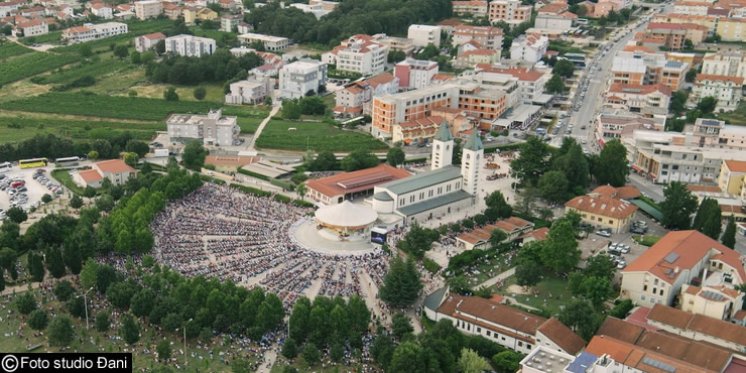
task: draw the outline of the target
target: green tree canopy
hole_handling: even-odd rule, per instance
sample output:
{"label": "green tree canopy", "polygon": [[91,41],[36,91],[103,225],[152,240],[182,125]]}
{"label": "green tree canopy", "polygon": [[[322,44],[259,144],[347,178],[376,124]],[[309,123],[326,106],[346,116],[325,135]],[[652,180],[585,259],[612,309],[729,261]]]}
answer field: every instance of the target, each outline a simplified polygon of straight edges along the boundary
{"label": "green tree canopy", "polygon": [[75,337],[75,332],[73,328],[72,322],[68,316],[61,315],[54,318],[49,325],[47,335],[50,345],[63,347],[69,345]]}
{"label": "green tree canopy", "polygon": [[571,222],[565,219],[556,220],[552,226],[547,237],[547,240],[543,242],[542,249],[540,253],[541,263],[556,274],[566,274],[573,270],[577,265],[580,259],[580,253],[575,235],[575,231]]}
{"label": "green tree canopy", "polygon": [[393,147],[388,150],[386,158],[388,164],[395,167],[400,165],[404,163],[405,158],[405,154],[401,147]]}
{"label": "green tree canopy", "polygon": [[709,197],[705,197],[700,204],[695,216],[691,229],[695,229],[716,240],[720,237],[722,226],[722,213],[718,201]]}
{"label": "green tree canopy", "polygon": [[567,191],[570,185],[564,173],[560,171],[548,171],[540,177],[538,184],[539,190],[543,198],[550,202],[556,203],[565,202],[568,198],[568,193]]}
{"label": "green tree canopy", "polygon": [[193,170],[198,171],[203,167],[205,159],[208,153],[208,152],[203,146],[200,141],[190,141],[184,148],[182,156],[182,160],[185,167]]}
{"label": "green tree canopy", "polygon": [[413,304],[417,298],[423,286],[420,280],[419,274],[414,263],[411,259],[405,262],[401,259],[397,257],[392,260],[388,273],[384,277],[384,281],[379,293],[381,299],[392,307],[399,308],[404,308]]}
{"label": "green tree canopy", "polygon": [[366,150],[356,150],[352,152],[341,161],[341,165],[342,169],[348,172],[372,167],[376,166],[380,163],[378,158],[373,154]]}
{"label": "green tree canopy", "polygon": [[511,162],[511,168],[518,178],[525,184],[533,186],[537,185],[539,179],[549,168],[549,151],[546,144],[537,137],[531,136],[521,148],[519,155],[516,159]]}
{"label": "green tree canopy", "polygon": [[594,174],[598,183],[603,185],[608,184],[615,187],[619,187],[625,185],[629,170],[627,158],[627,150],[619,140],[615,139],[606,143],[598,158],[598,164],[594,169]]}
{"label": "green tree canopy", "polygon": [[663,216],[663,225],[670,229],[679,230],[688,229],[691,225],[691,215],[697,210],[697,198],[687,189],[685,185],[677,181],[672,181],[664,189],[664,200],[660,205]]}
{"label": "green tree canopy", "polygon": [[726,227],[720,239],[722,244],[732,249],[736,248],[735,247],[736,237],[736,229],[735,220],[733,215],[728,217]]}

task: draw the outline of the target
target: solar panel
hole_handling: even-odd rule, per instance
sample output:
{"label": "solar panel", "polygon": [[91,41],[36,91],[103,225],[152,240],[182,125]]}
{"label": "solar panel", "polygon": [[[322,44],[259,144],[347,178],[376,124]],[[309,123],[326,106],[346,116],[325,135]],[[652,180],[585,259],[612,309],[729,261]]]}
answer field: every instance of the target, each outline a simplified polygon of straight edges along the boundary
{"label": "solar panel", "polygon": [[670,373],[674,373],[676,372],[676,368],[670,365],[660,361],[654,359],[649,357],[645,357],[644,359],[643,357],[643,363],[657,368]]}
{"label": "solar panel", "polygon": [[674,252],[670,252],[672,253],[667,254],[665,258],[664,257],[664,261],[670,264],[675,262],[679,257],[679,254]]}
{"label": "solar panel", "polygon": [[725,300],[725,298],[722,294],[708,290],[704,290],[702,293],[702,296],[708,299],[710,299],[716,301],[721,301]]}

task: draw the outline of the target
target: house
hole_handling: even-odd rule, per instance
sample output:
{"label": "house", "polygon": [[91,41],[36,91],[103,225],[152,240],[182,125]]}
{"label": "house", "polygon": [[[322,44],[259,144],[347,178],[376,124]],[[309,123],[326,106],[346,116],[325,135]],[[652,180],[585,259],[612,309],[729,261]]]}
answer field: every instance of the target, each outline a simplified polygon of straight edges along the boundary
{"label": "house", "polygon": [[620,139],[624,136],[631,136],[635,130],[663,131],[665,127],[665,121],[659,121],[654,119],[641,117],[637,115],[613,114],[601,114],[595,118],[595,138],[598,143],[603,145],[608,141],[615,139]]}
{"label": "house", "polygon": [[527,35],[521,35],[512,42],[510,50],[510,60],[525,62],[532,65],[538,62],[543,57],[547,50],[549,45],[549,41],[547,37],[543,36]]}
{"label": "house", "polygon": [[742,87],[744,83],[744,78],[740,77],[719,75],[697,74],[692,92],[693,95],[692,99],[696,101],[706,97],[714,97],[717,101],[716,111],[722,112],[735,110],[742,99]]}
{"label": "house", "polygon": [[240,128],[237,122],[237,117],[233,116],[226,117],[222,116],[222,110],[212,110],[206,115],[176,114],[170,115],[166,121],[168,134],[172,140],[186,140],[195,139],[202,140],[204,145],[223,146],[230,146],[235,144],[238,140],[240,132]]}
{"label": "house", "polygon": [[10,16],[23,6],[29,3],[27,0],[14,0],[10,1],[0,2],[0,17],[5,17]]}
{"label": "house", "polygon": [[612,83],[609,88],[604,98],[604,106],[616,109],[622,109],[629,112],[641,112],[646,108],[656,108],[661,109],[661,114],[667,114],[671,96],[671,90],[666,86],[662,84],[646,85],[642,85],[618,83]]}
{"label": "house", "polygon": [[496,222],[493,224],[488,224],[483,227],[479,227],[459,234],[456,238],[456,246],[461,249],[465,250],[480,249],[487,247],[493,231],[499,230],[506,234],[506,241],[512,241],[524,236],[533,231],[534,224],[518,217],[511,217]]}
{"label": "house", "polygon": [[389,73],[382,73],[365,80],[351,83],[341,90],[335,92],[335,107],[333,110],[336,117],[354,117],[365,114],[370,116],[372,98],[388,94],[395,94],[398,90],[400,80]]}
{"label": "house", "polygon": [[569,8],[567,2],[561,1],[557,1],[548,4],[538,9],[534,24],[534,27],[538,29],[542,29],[562,31],[569,31],[573,26],[574,21],[579,17],[573,13],[569,12]]}
{"label": "house", "polygon": [[[671,50],[680,50],[686,47],[686,40],[688,40],[695,46],[701,44],[708,35],[708,30],[705,26],[693,24],[657,23],[649,23],[643,34],[652,38],[659,38],[663,46]],[[646,46],[646,43],[641,44]]]}
{"label": "house", "polygon": [[597,227],[610,229],[615,233],[620,233],[625,231],[632,220],[638,207],[631,203],[626,199],[622,199],[617,190],[611,191],[607,188],[602,186],[589,193],[586,195],[578,196],[565,203],[565,212],[576,211],[581,217],[582,221]]}
{"label": "house", "polygon": [[432,80],[435,75],[438,74],[439,68],[437,62],[425,60],[417,60],[412,58],[408,58],[403,61],[397,63],[394,68],[394,75],[399,79],[399,87],[403,89],[420,89],[432,84]]}
{"label": "house", "polygon": [[127,33],[128,31],[128,27],[126,23],[112,22],[106,22],[108,23],[96,24],[86,24],[69,28],[62,31],[62,40],[67,42],[69,44],[73,44],[110,37]]}
{"label": "house", "polygon": [[503,347],[525,354],[531,352],[535,347],[540,346],[548,350],[573,355],[577,354],[585,345],[584,341],[570,329],[555,318],[546,318],[525,312],[516,308],[479,297],[453,294],[441,294],[442,300],[432,299],[440,294],[436,293],[425,299],[425,312],[427,317],[436,322],[443,319],[449,320],[461,333],[480,336]]}
{"label": "house", "polygon": [[315,94],[321,92],[325,87],[327,76],[327,64],[317,61],[308,59],[304,59],[283,66],[280,70],[279,75],[280,96],[285,99],[291,99],[304,97],[310,92]]}
{"label": "house", "polygon": [[176,20],[180,18],[183,12],[183,8],[179,5],[175,3],[163,2],[163,14],[168,18],[172,20]]}
{"label": "house", "polygon": [[213,54],[217,48],[216,41],[213,39],[184,34],[165,38],[165,49],[166,53],[170,53],[181,56],[188,57],[200,57]]}
{"label": "house", "polygon": [[707,75],[711,75],[726,76],[746,78],[746,58],[741,50],[737,49],[735,50],[722,51],[714,53],[705,53],[702,63],[702,69],[701,73]]}
{"label": "house", "polygon": [[236,82],[230,84],[230,92],[224,96],[226,104],[240,105],[245,104],[254,105],[263,103],[267,97],[271,97],[271,92],[272,88],[271,81],[268,77],[260,78],[253,77],[248,79]]}
{"label": "house", "polygon": [[485,0],[474,0],[472,1],[453,1],[451,2],[454,15],[462,17],[467,16],[482,18],[486,18],[488,15],[489,3]]}
{"label": "house", "polygon": [[238,36],[243,45],[248,45],[261,44],[267,52],[282,52],[288,47],[289,43],[289,39],[283,37],[279,37],[260,34],[254,33],[246,33]]}
{"label": "house", "polygon": [[478,83],[496,87],[500,86],[500,90],[511,96],[507,105],[510,107],[515,107],[520,103],[527,104],[540,103],[542,104],[549,101],[552,96],[544,94],[544,87],[551,75],[548,71],[544,71],[532,68],[510,67],[510,68],[485,65],[476,65],[475,74],[470,78]]}
{"label": "house", "polygon": [[452,36],[452,44],[455,46],[459,46],[467,43],[471,41],[475,41],[483,48],[499,51],[502,50],[503,38],[503,31],[499,27],[487,26],[473,26],[461,25],[455,27]]}
{"label": "house", "polygon": [[92,5],[91,6],[91,10],[92,14],[103,19],[113,19],[113,8],[107,4],[101,3],[97,3]]}
{"label": "house", "polygon": [[722,164],[719,177],[718,178],[718,186],[721,191],[729,195],[740,195],[744,182],[744,178],[746,175],[746,162],[734,160],[725,160]]}
{"label": "house", "polygon": [[211,9],[204,7],[190,7],[188,6],[184,8],[183,13],[184,20],[187,25],[192,25],[198,21],[217,21],[219,17],[219,14]]}
{"label": "house", "polygon": [[[465,50],[460,47],[455,63],[458,67],[473,67],[479,64],[484,64],[491,65],[499,62],[501,53],[498,50],[477,48],[478,49]],[[470,44],[464,44],[462,47],[468,46]]]}
{"label": "house", "polygon": [[716,34],[720,36],[722,41],[726,42],[743,41],[746,37],[746,19],[742,18],[734,18],[730,17],[728,18],[714,17],[717,19],[716,26]]}
{"label": "house", "polygon": [[439,26],[421,25],[414,24],[409,26],[408,31],[407,38],[411,40],[414,45],[420,47],[425,47],[430,44],[432,44],[437,47],[440,47],[441,29]]}
{"label": "house", "polygon": [[138,52],[142,53],[149,50],[153,49],[157,45],[159,41],[167,39],[163,33],[158,32],[140,36],[134,39],[135,48]]}
{"label": "house", "polygon": [[43,35],[49,33],[49,28],[47,23],[44,19],[37,18],[17,23],[12,31],[14,36],[18,37],[22,36],[25,37],[29,37]]}
{"label": "house", "polygon": [[163,6],[161,0],[143,0],[141,1],[136,1],[134,4],[134,10],[137,18],[141,20],[145,20],[151,18],[156,18],[162,14],[163,14]]}
{"label": "house", "polygon": [[728,321],[735,317],[736,312],[741,311],[743,306],[743,293],[735,289],[723,285],[707,286],[709,285],[699,286],[683,284],[680,295],[682,311]]}
{"label": "house", "polygon": [[508,23],[511,27],[530,20],[533,7],[529,5],[523,5],[520,0],[492,0],[489,4],[489,21],[493,25],[501,21]]}
{"label": "house", "polygon": [[323,62],[331,65],[335,65],[337,70],[358,73],[364,76],[368,76],[382,73],[386,66],[389,47],[374,40],[370,35],[358,34],[350,37],[340,43],[340,46],[335,47],[332,51],[322,54],[321,58]]}
{"label": "house", "polygon": [[128,180],[136,175],[137,170],[128,165],[123,160],[117,159],[93,163],[91,169],[79,171],[73,174],[73,181],[82,187],[91,187],[96,188],[101,187],[103,180],[108,179],[114,185],[124,185]]}
{"label": "house", "polygon": [[371,195],[375,186],[387,182],[404,178],[411,174],[404,169],[393,167],[387,164],[382,164],[374,167],[350,172],[343,172],[331,176],[308,180],[306,184],[308,189],[308,196],[312,199],[320,204],[327,205],[339,204],[346,200],[350,200],[358,197]]}
{"label": "house", "polygon": [[636,304],[649,307],[657,304],[670,305],[675,297],[679,295],[683,285],[692,283],[695,278],[709,286],[725,285],[734,286],[744,283],[746,279],[743,262],[744,256],[699,232],[690,230],[669,232],[622,271],[621,297],[633,300]]}
{"label": "house", "polygon": [[670,334],[699,342],[699,345],[714,346],[743,354],[746,350],[746,327],[700,314],[689,313],[675,308],[660,304],[655,304],[647,315],[647,324]]}

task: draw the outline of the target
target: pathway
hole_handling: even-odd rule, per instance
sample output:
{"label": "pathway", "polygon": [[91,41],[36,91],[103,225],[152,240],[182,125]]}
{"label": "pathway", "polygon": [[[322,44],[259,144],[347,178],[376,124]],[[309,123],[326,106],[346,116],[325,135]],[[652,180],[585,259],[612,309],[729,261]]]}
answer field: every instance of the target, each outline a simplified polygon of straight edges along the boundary
{"label": "pathway", "polygon": [[277,104],[278,105],[274,105],[271,111],[267,117],[262,121],[252,137],[251,141],[247,148],[250,151],[255,150],[255,145],[256,141],[259,137],[264,128],[269,122],[273,116],[277,114],[281,108],[281,105]]}
{"label": "pathway", "polygon": [[495,285],[495,284],[504,280],[514,275],[515,273],[516,267],[513,267],[483,282],[475,288],[488,287]]}
{"label": "pathway", "polygon": [[257,368],[257,373],[270,373],[271,369],[275,362],[277,357],[277,353],[276,349],[278,348],[278,344],[274,344],[263,354],[263,361],[261,365]]}

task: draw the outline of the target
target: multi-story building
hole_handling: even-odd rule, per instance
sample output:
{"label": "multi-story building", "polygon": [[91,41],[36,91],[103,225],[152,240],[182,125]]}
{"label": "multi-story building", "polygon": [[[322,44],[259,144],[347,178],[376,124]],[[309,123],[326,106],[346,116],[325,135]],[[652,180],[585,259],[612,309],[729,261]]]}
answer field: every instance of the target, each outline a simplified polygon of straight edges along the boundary
{"label": "multi-story building", "polygon": [[492,0],[489,4],[489,21],[493,24],[503,21],[513,26],[530,20],[532,10],[532,6],[528,5],[522,5],[521,0]]}
{"label": "multi-story building", "polygon": [[223,15],[220,20],[220,30],[224,32],[235,32],[239,24],[244,18],[240,15]]}
{"label": "multi-story building", "polygon": [[486,120],[490,121],[499,118],[509,108],[507,94],[502,91],[494,89],[487,89],[474,82],[459,82],[458,109],[479,120]]}
{"label": "multi-story building", "polygon": [[140,36],[135,38],[134,41],[136,51],[142,53],[151,49],[155,48],[158,42],[167,38],[163,33],[158,32]]}
{"label": "multi-story building", "polygon": [[106,38],[127,33],[128,31],[128,27],[126,23],[112,22],[106,22],[108,23],[96,24],[86,24],[82,26],[75,26],[62,31],[62,39],[69,44],[73,44]]}
{"label": "multi-story building", "polygon": [[143,0],[141,1],[136,1],[134,5],[136,17],[141,20],[145,20],[151,18],[155,18],[159,16],[163,13],[163,9],[162,2],[158,0]]}
{"label": "multi-story building", "polygon": [[663,13],[661,14],[657,14],[652,18],[651,22],[662,23],[689,23],[701,25],[707,27],[709,33],[715,33],[716,31],[718,20],[723,17],[711,15],[702,15],[702,16],[671,13]]}
{"label": "multi-story building", "polygon": [[163,13],[168,19],[175,20],[179,19],[182,15],[183,11],[183,7],[175,3],[163,2]]}
{"label": "multi-story building", "polygon": [[335,103],[334,114],[339,117],[351,117],[363,114],[370,115],[372,98],[384,95],[394,94],[398,91],[399,83],[399,79],[389,73],[382,73],[362,81],[352,83],[341,90],[335,92]]}
{"label": "multi-story building", "polygon": [[494,88],[500,90],[509,96],[507,104],[508,107],[514,107],[520,103],[529,104],[546,101],[547,97],[544,93],[544,87],[551,75],[549,71],[541,71],[536,69],[518,68],[501,68],[484,65],[478,65],[475,70],[475,74],[470,78],[486,88]]}
{"label": "multi-story building", "polygon": [[634,85],[618,83],[614,83],[609,87],[604,100],[604,105],[616,109],[622,109],[631,112],[641,112],[645,108],[656,108],[661,109],[664,114],[667,112],[670,101],[671,94],[671,90],[663,84],[645,85]]}
{"label": "multi-story building", "polygon": [[703,16],[708,14],[708,10],[712,4],[711,2],[699,1],[678,1],[673,4],[673,9],[672,13],[682,14],[689,15],[696,15]]}
{"label": "multi-story building", "polygon": [[327,64],[317,61],[308,59],[305,59],[285,65],[280,70],[279,77],[280,97],[287,99],[292,99],[304,97],[309,93],[318,93],[325,88],[327,77]]}
{"label": "multi-story building", "polygon": [[730,42],[735,41],[743,41],[746,37],[746,18],[721,18],[716,21],[716,33],[720,36],[722,41]]}
{"label": "multi-story building", "polygon": [[435,47],[440,47],[441,27],[428,25],[416,25],[409,25],[407,38],[411,40],[415,46],[424,47],[432,43]]}
{"label": "multi-story building", "polygon": [[709,286],[724,285],[733,287],[746,282],[746,273],[743,262],[746,258],[715,240],[697,231],[671,231],[622,270],[621,298],[631,299],[634,303],[642,306],[651,307],[657,304],[670,305],[675,297],[679,295],[683,285],[690,284],[696,277]]}
{"label": "multi-story building", "polygon": [[722,164],[720,173],[718,179],[718,186],[723,193],[736,196],[740,195],[744,182],[744,178],[746,175],[746,162],[733,160],[725,160]]}
{"label": "multi-story building", "polygon": [[683,284],[681,292],[681,309],[686,312],[723,320],[729,320],[734,317],[736,312],[742,310],[743,304],[743,294],[737,290],[724,285],[706,286],[698,286]]}
{"label": "multi-story building", "polygon": [[650,118],[645,118],[635,115],[624,115],[602,114],[595,119],[595,139],[602,145],[611,140],[615,139],[619,139],[624,135],[631,136],[634,131],[640,129],[652,131],[664,131],[664,123]]}
{"label": "multi-story building", "polygon": [[417,60],[412,58],[408,58],[396,64],[394,68],[394,75],[399,79],[399,87],[403,89],[418,89],[426,87],[432,84],[432,80],[435,75],[438,74],[439,68],[437,62],[426,60]]}
{"label": "multi-story building", "polygon": [[452,84],[447,83],[436,85],[431,85],[417,90],[401,93],[381,96],[373,99],[372,110],[372,136],[381,138],[392,138],[393,125],[429,116],[432,109],[442,107],[456,108],[458,103],[459,86]]}
{"label": "multi-story building", "polygon": [[633,85],[647,85],[660,83],[666,86],[673,91],[680,89],[685,79],[685,75],[689,68],[687,63],[674,60],[667,60],[665,55],[660,53],[652,53],[623,51],[618,53],[614,58],[612,65],[610,82]]}
{"label": "multi-story building", "polygon": [[694,86],[692,91],[693,95],[692,100],[700,100],[705,97],[713,97],[717,99],[717,103],[716,110],[722,112],[735,110],[740,102],[742,97],[742,87],[744,83],[744,78],[740,77],[702,74],[698,74],[695,80]]}
{"label": "multi-story building", "polygon": [[[746,327],[730,322],[700,314],[687,312],[660,304],[655,304],[647,315],[647,325],[679,338],[696,341],[701,346],[710,346],[740,353],[746,352]],[[721,361],[716,354],[710,353],[703,356],[714,361]],[[712,300],[708,300],[708,306]]]}
{"label": "multi-story building", "polygon": [[113,8],[107,4],[101,3],[97,3],[92,5],[91,6],[91,13],[96,16],[103,19],[113,19]]}
{"label": "multi-story building", "polygon": [[511,45],[510,52],[510,59],[516,61],[522,61],[531,64],[535,64],[543,57],[547,50],[549,45],[549,41],[547,37],[543,36],[529,35],[522,35],[514,40]]}
{"label": "multi-story building", "polygon": [[722,51],[714,53],[705,53],[702,63],[702,69],[701,73],[707,75],[713,75],[737,77],[746,78],[746,57],[744,57],[743,51],[738,49],[734,50]]}
{"label": "multi-story building", "polygon": [[371,36],[367,35],[359,34],[342,41],[340,46],[335,47],[332,51],[322,54],[322,62],[332,65],[336,65],[336,70],[354,72],[366,76],[379,74],[384,71],[387,60],[389,47],[375,41]]}
{"label": "multi-story building", "polygon": [[549,30],[566,31],[572,28],[574,22],[577,18],[577,15],[568,11],[568,6],[567,2],[562,1],[558,1],[547,4],[538,10],[534,25],[535,28]]}
{"label": "multi-story building", "polygon": [[201,6],[186,6],[183,11],[184,22],[188,25],[194,25],[198,21],[218,21],[219,15],[215,10]]}
{"label": "multi-story building", "polygon": [[468,43],[461,46],[458,51],[454,66],[465,68],[472,68],[479,64],[484,64],[491,65],[500,61],[501,52],[497,50],[480,48],[471,48],[472,44]]}
{"label": "multi-story building", "polygon": [[630,85],[641,85],[645,84],[645,78],[646,68],[645,61],[640,57],[633,56],[628,54],[615,56],[612,63],[610,79],[612,83],[616,83]]}
{"label": "multi-story building", "polygon": [[29,37],[43,35],[49,33],[49,28],[47,23],[44,19],[40,18],[36,18],[17,23],[12,31],[14,36],[18,37],[22,36],[25,37]]}
{"label": "multi-story building", "polygon": [[200,57],[213,54],[217,48],[216,41],[213,39],[184,34],[165,38],[165,49],[166,53],[170,53],[181,56],[190,57]]}
{"label": "multi-story building", "polygon": [[251,78],[230,84],[230,92],[224,96],[226,104],[240,105],[245,104],[254,105],[263,103],[266,97],[271,96],[271,82],[269,78]]}
{"label": "multi-story building", "polygon": [[178,139],[183,139],[187,140],[192,139],[202,140],[205,145],[224,146],[233,146],[238,140],[240,129],[235,116],[226,117],[222,115],[222,110],[211,111],[206,115],[176,114],[170,115],[166,121],[168,133],[169,137],[173,140]]}
{"label": "multi-story building", "polygon": [[97,188],[101,186],[104,179],[108,179],[112,185],[122,185],[137,174],[137,170],[127,164],[122,160],[116,159],[93,163],[91,169],[79,171],[73,174],[73,179],[75,183],[83,187],[89,187]]}
{"label": "multi-story building", "polygon": [[464,16],[469,16],[481,18],[486,18],[488,15],[489,4],[487,0],[475,0],[471,1],[453,1],[451,2],[454,15],[463,17]]}
{"label": "multi-story building", "polygon": [[629,199],[639,197],[639,192],[633,187],[626,187],[616,188],[608,186],[602,186],[597,188],[587,195],[578,196],[565,203],[565,212],[573,211],[577,213],[581,216],[582,221],[596,227],[610,229],[615,233],[620,233],[625,232],[633,218],[638,207],[628,201]]}
{"label": "multi-story building", "polygon": [[266,52],[279,52],[283,51],[288,47],[289,43],[289,39],[282,37],[273,36],[261,34],[253,33],[246,33],[238,36],[239,40],[245,45],[251,45],[257,43],[262,44]]}
{"label": "multi-story building", "polygon": [[475,41],[484,48],[499,51],[502,49],[503,39],[503,30],[497,27],[487,26],[470,26],[463,25],[459,26],[456,26],[452,34],[452,44],[459,46],[467,43],[471,41]]}
{"label": "multi-story building", "polygon": [[708,35],[708,30],[706,26],[694,24],[658,23],[650,23],[645,31],[640,34],[642,39],[641,41],[642,45],[651,47],[656,46],[662,46],[672,50],[680,50],[686,47],[685,41],[688,40],[695,46],[701,44]]}
{"label": "multi-story building", "polygon": [[13,1],[0,2],[0,17],[5,17],[10,16],[23,6],[29,3],[27,0],[11,0]]}

